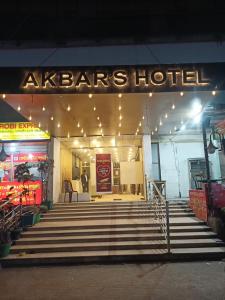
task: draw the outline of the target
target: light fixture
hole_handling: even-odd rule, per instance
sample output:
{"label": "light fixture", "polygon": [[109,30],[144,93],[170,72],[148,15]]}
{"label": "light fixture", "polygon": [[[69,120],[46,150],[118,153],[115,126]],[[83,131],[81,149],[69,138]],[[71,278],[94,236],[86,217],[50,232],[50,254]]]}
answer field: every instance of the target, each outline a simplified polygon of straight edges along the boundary
{"label": "light fixture", "polygon": [[118,108],[119,110],[120,112],[122,108],[120,104]]}
{"label": "light fixture", "polygon": [[139,123],[139,127],[143,126],[142,125],[140,121]]}
{"label": "light fixture", "polygon": [[87,136],[85,132],[83,136],[86,137]]}
{"label": "light fixture", "polygon": [[136,131],[139,132],[139,128],[138,127]]}
{"label": "light fixture", "polygon": [[153,95],[151,91],[149,94],[149,97],[153,97],[151,96]]}
{"label": "light fixture", "polygon": [[171,129],[169,133],[172,134],[172,130]]}
{"label": "light fixture", "polygon": [[83,127],[80,132],[83,133],[84,132]]}
{"label": "light fixture", "polygon": [[119,118],[119,120],[122,120],[122,115],[120,115]]}
{"label": "light fixture", "polygon": [[102,127],[101,121],[98,126],[101,127]]}
{"label": "light fixture", "polygon": [[76,146],[80,143],[78,142],[80,141],[76,140],[72,143]]}
{"label": "light fixture", "polygon": [[54,119],[54,117],[52,115],[50,119],[53,121]]}
{"label": "light fixture", "polygon": [[160,121],[159,125],[162,126],[163,124],[161,120]]}
{"label": "light fixture", "polygon": [[214,96],[216,95],[216,91],[214,89],[212,92],[213,97]]}
{"label": "light fixture", "polygon": [[151,134],[154,135],[154,131],[152,131]]}
{"label": "light fixture", "polygon": [[92,98],[93,95],[91,93],[88,95],[90,99],[91,98]]}
{"label": "light fixture", "polygon": [[102,131],[102,137],[104,137],[104,133]]}
{"label": "light fixture", "polygon": [[42,108],[42,111],[45,111],[46,109],[44,105]]}
{"label": "light fixture", "polygon": [[185,124],[183,124],[180,129],[183,130],[187,129],[186,128]]}
{"label": "light fixture", "polygon": [[21,109],[20,105],[18,105],[17,110],[20,111],[21,111]]}
{"label": "light fixture", "polygon": [[174,128],[175,132],[177,129],[177,127],[175,125]]}
{"label": "light fixture", "polygon": [[185,94],[182,92],[180,92],[180,96],[183,96]]}
{"label": "light fixture", "polygon": [[57,126],[59,129],[61,127],[60,123],[58,123]]}
{"label": "light fixture", "polygon": [[175,104],[173,104],[172,107],[173,111],[175,108]]}
{"label": "light fixture", "polygon": [[30,114],[29,118],[30,122],[32,120],[32,116]]}
{"label": "light fixture", "polygon": [[70,133],[68,131],[67,136],[67,138],[70,138]]}
{"label": "light fixture", "polygon": [[138,135],[138,132],[136,132],[135,135]]}
{"label": "light fixture", "polygon": [[156,128],[155,126],[155,132],[159,131],[158,130],[157,126]]}
{"label": "light fixture", "polygon": [[167,113],[164,115],[165,119],[169,118],[168,117],[168,114]]}
{"label": "light fixture", "polygon": [[184,120],[181,120],[181,124],[182,126],[184,122],[182,121]]}
{"label": "light fixture", "polygon": [[93,110],[96,111],[96,107],[94,105]]}
{"label": "light fixture", "polygon": [[121,122],[117,125],[120,127],[122,126]]}
{"label": "light fixture", "polygon": [[38,125],[39,129],[41,127],[41,123],[39,121]]}
{"label": "light fixture", "polygon": [[2,97],[4,100],[6,98],[6,94],[3,94]]}
{"label": "light fixture", "polygon": [[98,115],[97,120],[100,120],[100,117]]}
{"label": "light fixture", "polygon": [[71,109],[70,105],[67,106],[67,111],[70,111]]}
{"label": "light fixture", "polygon": [[121,135],[119,131],[118,134],[119,137]]}
{"label": "light fixture", "polygon": [[80,127],[80,123],[78,121],[77,125],[78,129]]}
{"label": "light fixture", "polygon": [[118,95],[119,98],[122,98],[122,94],[120,92]]}

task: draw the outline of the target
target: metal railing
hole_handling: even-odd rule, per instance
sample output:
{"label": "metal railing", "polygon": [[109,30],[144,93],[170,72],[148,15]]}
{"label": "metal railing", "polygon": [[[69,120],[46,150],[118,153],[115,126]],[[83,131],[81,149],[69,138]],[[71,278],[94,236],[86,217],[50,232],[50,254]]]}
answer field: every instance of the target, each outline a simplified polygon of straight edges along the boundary
{"label": "metal railing", "polygon": [[[10,230],[18,226],[22,217],[22,215],[26,213],[25,208],[23,205],[23,197],[27,195],[30,191],[28,189],[24,188],[22,192],[18,193],[11,193],[0,202],[0,231],[5,231]],[[19,199],[19,203],[16,205],[13,204],[13,200]]]}
{"label": "metal railing", "polygon": [[159,187],[154,180],[152,180],[146,179],[146,190],[147,200],[150,206],[150,208],[152,208],[154,212],[154,217],[155,219],[158,223],[165,239],[166,244],[168,253],[172,252],[171,251],[170,238],[170,230],[169,209],[169,203],[166,199],[164,195],[162,195],[162,191]]}

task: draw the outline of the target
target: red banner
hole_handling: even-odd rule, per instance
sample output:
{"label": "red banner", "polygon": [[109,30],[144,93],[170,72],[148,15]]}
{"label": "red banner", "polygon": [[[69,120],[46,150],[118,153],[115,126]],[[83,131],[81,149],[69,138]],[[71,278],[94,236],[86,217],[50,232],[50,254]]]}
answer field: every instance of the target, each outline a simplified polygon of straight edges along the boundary
{"label": "red banner", "polygon": [[[22,196],[22,204],[25,205],[33,205],[35,204],[40,205],[42,201],[42,182],[40,181],[28,181],[24,183],[24,185],[20,182],[1,182],[0,185],[0,202],[6,197],[10,194],[11,194],[10,198],[14,198],[15,196],[20,194],[24,189],[25,187],[28,191],[29,192],[27,194]],[[17,205],[20,203],[20,199],[21,198],[17,197],[11,202],[15,205]],[[14,188],[10,191],[11,186],[12,187]]]}
{"label": "red banner", "polygon": [[111,168],[111,154],[96,154],[96,188],[97,192],[105,193],[109,193],[112,191],[112,187]]}

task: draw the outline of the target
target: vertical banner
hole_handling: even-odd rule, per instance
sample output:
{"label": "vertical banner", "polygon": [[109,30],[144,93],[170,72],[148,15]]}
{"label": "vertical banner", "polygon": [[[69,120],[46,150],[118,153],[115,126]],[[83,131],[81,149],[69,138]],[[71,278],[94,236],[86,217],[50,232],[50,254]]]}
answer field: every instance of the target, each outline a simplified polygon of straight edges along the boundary
{"label": "vertical banner", "polygon": [[112,192],[112,187],[111,168],[111,154],[96,154],[96,188],[97,192],[105,193],[109,193]]}

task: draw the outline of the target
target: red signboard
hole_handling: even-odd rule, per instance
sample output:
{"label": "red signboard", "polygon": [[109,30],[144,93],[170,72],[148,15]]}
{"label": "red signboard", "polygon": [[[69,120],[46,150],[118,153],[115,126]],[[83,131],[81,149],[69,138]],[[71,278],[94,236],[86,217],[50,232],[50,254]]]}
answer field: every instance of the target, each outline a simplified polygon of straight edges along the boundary
{"label": "red signboard", "polygon": [[112,191],[112,187],[111,168],[111,154],[96,154],[96,188],[97,192],[104,193],[109,193]]}
{"label": "red signboard", "polygon": [[[35,204],[40,205],[42,201],[42,182],[40,181],[28,181],[23,184],[22,182],[1,182],[0,185],[0,201],[1,201],[10,194],[12,194],[10,198],[14,198],[15,196],[20,194],[24,189],[24,188],[28,190],[27,194],[22,196],[22,204],[25,205],[33,205]],[[13,205],[18,205],[20,202],[20,198],[19,196],[12,200]],[[11,191],[10,190],[11,187],[14,187]]]}

